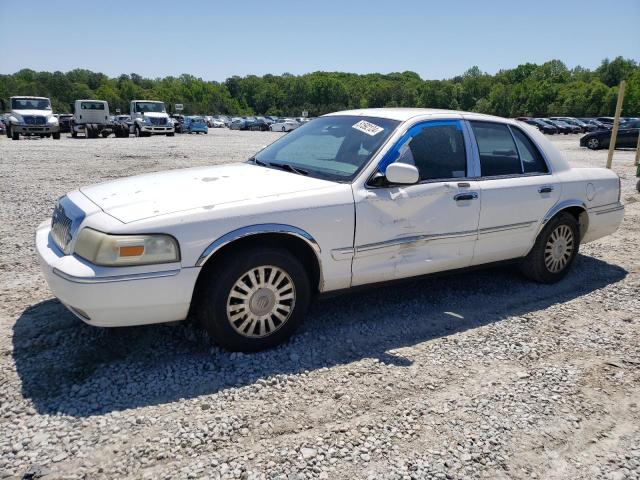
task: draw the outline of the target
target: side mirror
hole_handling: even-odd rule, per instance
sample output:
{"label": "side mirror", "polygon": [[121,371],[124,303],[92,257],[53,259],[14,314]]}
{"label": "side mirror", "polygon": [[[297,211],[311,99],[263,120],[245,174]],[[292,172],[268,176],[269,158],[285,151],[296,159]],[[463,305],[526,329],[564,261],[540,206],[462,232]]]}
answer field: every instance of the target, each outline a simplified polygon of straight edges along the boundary
{"label": "side mirror", "polygon": [[416,184],[419,180],[419,171],[415,166],[408,164],[395,162],[388,165],[385,172],[385,176],[388,182],[392,184]]}

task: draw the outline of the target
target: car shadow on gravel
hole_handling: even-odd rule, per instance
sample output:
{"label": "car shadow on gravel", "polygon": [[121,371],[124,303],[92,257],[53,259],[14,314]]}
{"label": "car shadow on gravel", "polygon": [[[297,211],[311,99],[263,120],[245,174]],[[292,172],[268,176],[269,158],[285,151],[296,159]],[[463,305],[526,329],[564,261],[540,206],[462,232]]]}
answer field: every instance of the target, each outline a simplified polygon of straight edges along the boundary
{"label": "car shadow on gravel", "polygon": [[28,308],[18,318],[13,329],[13,356],[22,387],[22,394],[31,401],[39,413],[84,417],[137,407],[166,403],[253,384],[259,380],[282,374],[292,374],[372,358],[404,368],[410,361],[389,351],[524,314],[574,299],[623,279],[627,273],[623,268],[581,254],[566,279],[556,285],[539,285],[525,280],[512,268],[497,268],[418,280],[319,301],[312,307],[306,322],[290,342],[270,351],[249,355],[234,354],[215,348],[201,332],[187,323],[112,329],[102,329],[86,325],[72,315],[56,300],[48,300]]}

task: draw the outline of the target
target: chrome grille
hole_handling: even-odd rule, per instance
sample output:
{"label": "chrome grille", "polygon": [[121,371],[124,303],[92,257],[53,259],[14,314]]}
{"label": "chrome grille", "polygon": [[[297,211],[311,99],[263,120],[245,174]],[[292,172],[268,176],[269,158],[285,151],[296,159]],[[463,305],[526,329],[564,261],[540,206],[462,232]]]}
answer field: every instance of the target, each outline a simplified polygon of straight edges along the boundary
{"label": "chrome grille", "polygon": [[53,212],[51,224],[51,236],[56,244],[63,252],[67,253],[67,249],[72,237],[71,231],[72,221],[66,214],[64,208],[59,204],[57,204]]}
{"label": "chrome grille", "polygon": [[166,118],[150,117],[149,117],[153,125],[166,125],[167,121],[167,119]]}
{"label": "chrome grille", "polygon": [[43,116],[23,116],[24,123],[28,125],[45,125],[46,123],[46,118]]}

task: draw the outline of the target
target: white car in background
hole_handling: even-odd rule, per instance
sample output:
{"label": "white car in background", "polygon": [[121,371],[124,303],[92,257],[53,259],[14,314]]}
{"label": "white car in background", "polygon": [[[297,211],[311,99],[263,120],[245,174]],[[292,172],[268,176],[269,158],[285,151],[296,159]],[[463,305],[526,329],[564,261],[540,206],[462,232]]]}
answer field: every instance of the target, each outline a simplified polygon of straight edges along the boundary
{"label": "white car in background", "polygon": [[222,120],[218,118],[213,117],[209,126],[213,128],[224,128],[225,126],[225,122]]}
{"label": "white car in background", "polygon": [[272,123],[269,127],[270,131],[284,132],[288,132],[294,130],[300,126],[298,122],[292,119],[287,119]]}
{"label": "white car in background", "polygon": [[275,346],[288,338],[302,321],[314,296],[353,287],[504,261],[517,263],[525,276],[542,283],[561,281],[576,257],[580,245],[613,233],[623,220],[624,208],[620,201],[620,180],[613,171],[601,168],[573,168],[543,134],[524,123],[475,113],[422,109],[367,109],[334,113],[313,120],[261,150],[246,162],[147,174],[81,188],[59,199],[52,217],[37,229],[36,244],[43,273],[53,293],[76,315],[90,325],[115,327],[184,320],[190,311],[219,344],[231,350],[254,351]]}

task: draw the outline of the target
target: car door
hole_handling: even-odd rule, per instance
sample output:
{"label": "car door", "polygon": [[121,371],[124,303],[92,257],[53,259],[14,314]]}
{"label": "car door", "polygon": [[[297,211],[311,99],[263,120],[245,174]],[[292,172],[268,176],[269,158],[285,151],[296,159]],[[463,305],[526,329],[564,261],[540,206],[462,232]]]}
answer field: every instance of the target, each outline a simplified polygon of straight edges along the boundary
{"label": "car door", "polygon": [[[480,211],[480,191],[473,176],[472,154],[468,147],[469,135],[465,124],[460,118],[443,120],[424,121],[410,127],[379,163],[377,176],[361,187],[354,187],[356,222],[352,267],[352,284],[356,285],[391,280],[469,266],[472,260]],[[413,163],[421,173],[419,182],[412,185],[389,185],[384,183],[383,173],[387,165],[394,162]]]}
{"label": "car door", "polygon": [[478,230],[478,238],[474,252],[473,265],[515,258],[525,255],[533,244],[541,221],[547,213],[559,199],[561,187],[544,157],[543,150],[536,145],[531,136],[517,126],[496,122],[471,120],[469,124],[473,142],[472,146],[480,168],[479,188],[481,192],[480,199],[480,216]]}

